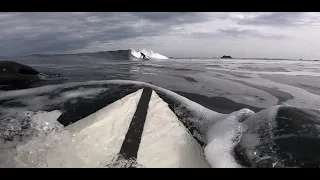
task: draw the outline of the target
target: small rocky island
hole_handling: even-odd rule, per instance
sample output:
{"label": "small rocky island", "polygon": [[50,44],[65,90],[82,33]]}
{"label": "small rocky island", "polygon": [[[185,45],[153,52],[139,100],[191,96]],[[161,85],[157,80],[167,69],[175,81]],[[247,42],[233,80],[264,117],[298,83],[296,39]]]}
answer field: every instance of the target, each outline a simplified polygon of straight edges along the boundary
{"label": "small rocky island", "polygon": [[224,58],[233,59],[231,58],[233,57],[224,55],[220,58]]}

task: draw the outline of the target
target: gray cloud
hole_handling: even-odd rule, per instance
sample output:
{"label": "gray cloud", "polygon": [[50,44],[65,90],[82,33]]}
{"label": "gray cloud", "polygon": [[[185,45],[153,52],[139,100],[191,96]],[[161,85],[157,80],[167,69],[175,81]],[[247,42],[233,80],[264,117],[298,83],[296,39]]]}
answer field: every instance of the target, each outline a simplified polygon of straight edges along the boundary
{"label": "gray cloud", "polygon": [[310,21],[308,21],[304,18],[305,13],[303,12],[271,12],[273,13],[268,13],[260,14],[254,17],[242,19],[238,21],[238,24],[251,25],[273,26],[281,27],[284,26],[289,26],[302,25],[310,23]]}
{"label": "gray cloud", "polygon": [[[172,42],[170,37],[174,37],[177,43],[184,42],[184,38],[193,39],[193,41],[187,41],[191,44],[184,46],[191,48],[195,42],[205,39],[216,39],[227,37],[239,38],[245,42],[245,38],[275,39],[279,39],[283,40],[287,37],[285,31],[281,29],[277,32],[270,31],[266,30],[262,31],[257,30],[254,26],[291,27],[316,24],[320,22],[319,16],[311,16],[306,13],[299,12],[295,13],[286,12],[270,13],[223,13],[179,12],[89,12],[48,12],[44,13],[30,12],[23,13],[0,13],[0,56],[11,55],[22,55],[52,53],[63,53],[85,51],[89,49],[94,51],[96,46],[104,47],[112,49],[110,46],[127,42],[131,40],[135,42],[132,38],[140,38],[139,45],[142,46],[150,41],[151,37],[155,37],[163,42],[167,43],[167,45],[158,49],[173,48]],[[153,44],[160,46],[158,42]],[[173,52],[172,49],[166,52]],[[194,24],[200,24],[198,27]]]}
{"label": "gray cloud", "polygon": [[226,29],[218,29],[218,31],[216,32],[206,32],[208,33],[202,32],[197,32],[192,34],[193,37],[200,38],[204,38],[223,37],[235,37],[239,38],[252,37],[261,38],[276,39],[285,38],[289,37],[289,36],[277,34],[265,34],[260,32],[260,31],[252,29],[241,29],[233,28],[230,28]]}
{"label": "gray cloud", "polygon": [[276,39],[280,38],[284,38],[289,37],[285,35],[273,34],[269,34],[261,33],[260,31],[251,29],[243,29],[231,28],[229,29],[220,29],[217,31],[221,34],[233,36],[238,37],[244,36],[245,37],[251,37],[268,38],[276,38]]}
{"label": "gray cloud", "polygon": [[149,19],[147,20],[156,21],[162,21],[174,19],[178,17],[183,16],[190,14],[194,14],[195,13],[185,12],[133,12],[132,14],[140,18]]}
{"label": "gray cloud", "polygon": [[39,53],[49,53],[66,52],[84,48],[89,44],[96,42],[105,42],[140,37],[146,37],[160,35],[168,32],[171,25],[203,21],[207,18],[200,13],[148,13],[144,12],[138,13],[113,13],[108,12],[94,13],[41,13],[30,12],[26,13],[0,13],[0,37],[1,41],[0,50],[0,55],[21,55]]}
{"label": "gray cloud", "polygon": [[155,22],[159,22],[163,23],[164,22],[167,24],[173,24],[173,25],[177,23],[181,24],[184,23],[190,23],[207,21],[210,18],[203,13],[197,12],[134,12],[133,15],[139,18],[146,19]]}

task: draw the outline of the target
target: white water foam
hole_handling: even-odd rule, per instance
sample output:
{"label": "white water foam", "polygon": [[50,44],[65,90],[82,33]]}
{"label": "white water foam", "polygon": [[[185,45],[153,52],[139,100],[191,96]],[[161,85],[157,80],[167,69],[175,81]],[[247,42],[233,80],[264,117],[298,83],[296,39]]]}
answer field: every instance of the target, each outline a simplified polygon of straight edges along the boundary
{"label": "white water foam", "polygon": [[[278,104],[278,106],[274,106],[266,109],[256,114],[253,118],[249,118],[242,124],[243,130],[244,133],[242,134],[240,143],[241,147],[245,149],[246,154],[245,155],[251,163],[257,163],[257,162],[266,158],[269,158],[269,156],[259,157],[256,149],[252,148],[255,147],[262,141],[266,142],[268,140],[274,140],[275,138],[272,131],[276,128],[277,124],[274,120],[277,116],[278,111],[280,107]],[[252,128],[256,128],[257,127],[263,127],[264,131],[265,132],[258,132],[254,133],[252,132]],[[264,139],[260,139],[261,134],[265,137]],[[251,128],[251,132],[248,132],[249,128]],[[267,138],[269,135],[270,139]],[[256,131],[258,130],[253,130]],[[264,135],[262,134],[265,133]]]}
{"label": "white water foam", "polygon": [[142,57],[141,53],[145,54],[147,58],[152,59],[169,59],[169,58],[165,56],[155,52],[153,50],[149,50],[143,49],[140,51],[135,51],[134,49],[130,49],[131,55],[139,59],[142,59]]}
{"label": "white water foam", "polygon": [[[280,83],[272,81],[273,80],[264,79],[259,77],[255,77],[244,79],[239,78],[235,77],[233,77],[229,79],[231,79],[243,81],[249,84],[256,85],[269,88],[275,88],[280,91],[290,94],[293,98],[288,100],[284,102],[282,102],[282,105],[295,106],[295,107],[304,108],[316,109],[320,109],[320,96],[312,93],[304,89],[290,85]],[[265,85],[267,84],[268,86]]]}
{"label": "white water foam", "polygon": [[239,141],[241,136],[242,130],[242,121],[255,113],[249,109],[242,109],[242,110],[234,112],[229,115],[223,119],[217,122],[210,127],[207,133],[207,139],[208,143],[204,150],[206,158],[211,167],[218,168],[234,168],[241,167],[235,160],[232,154],[232,150]]}
{"label": "white water foam", "polygon": [[[32,167],[39,164],[44,162],[42,156],[38,156],[40,152],[45,151],[46,147],[52,146],[57,143],[60,139],[51,138],[39,144],[39,140],[42,140],[50,134],[59,134],[63,127],[57,120],[61,113],[60,111],[56,110],[50,112],[40,111],[38,112],[26,111],[20,114],[15,117],[10,117],[10,123],[5,124],[10,127],[6,129],[12,130],[10,131],[1,133],[3,138],[6,132],[8,136],[14,137],[9,141],[2,141],[0,145],[0,167]],[[27,129],[23,129],[22,121],[29,126]],[[21,137],[17,136],[17,132],[20,135],[24,135]]]}
{"label": "white water foam", "polygon": [[[259,71],[255,71],[243,70],[237,69],[237,66],[235,66],[234,69],[223,69],[224,71],[235,72],[246,73],[250,72],[252,76],[253,75],[267,75],[271,74],[284,75],[293,75],[297,76],[297,75],[314,76],[320,76],[320,74],[319,72],[301,71],[285,72],[277,72]],[[221,70],[221,68],[207,67],[206,68],[206,69],[213,70]]]}
{"label": "white water foam", "polygon": [[80,88],[80,89],[73,91],[69,92],[65,92],[61,94],[61,97],[64,99],[71,99],[80,97],[88,99],[94,98],[95,96],[108,90],[108,88],[100,88],[88,89]]}
{"label": "white water foam", "polygon": [[[78,98],[85,99],[92,99],[103,92],[107,91],[109,88],[79,88],[75,90],[71,90],[61,93],[54,97],[50,97],[51,94],[48,91],[48,94],[42,94],[44,93],[38,94],[37,91],[38,90],[36,87],[34,94],[26,92],[25,91],[26,95],[23,95],[24,90],[20,90],[21,94],[18,93],[17,99],[8,95],[8,99],[12,98],[14,99],[9,101],[12,103],[22,104],[23,106],[19,107],[15,107],[11,106],[7,107],[7,105],[0,108],[0,121],[9,117],[10,118],[15,117],[13,118],[18,118],[19,123],[21,123],[20,120],[24,118],[24,114],[29,111],[41,111],[56,106],[60,105],[69,101],[74,104],[78,101]],[[52,87],[52,93],[57,87]]]}

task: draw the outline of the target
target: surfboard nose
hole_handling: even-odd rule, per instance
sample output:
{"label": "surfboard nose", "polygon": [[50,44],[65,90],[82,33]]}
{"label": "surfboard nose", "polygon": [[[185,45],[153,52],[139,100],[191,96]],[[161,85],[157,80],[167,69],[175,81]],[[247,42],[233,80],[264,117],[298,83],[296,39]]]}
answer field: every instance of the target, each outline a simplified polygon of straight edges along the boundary
{"label": "surfboard nose", "polygon": [[124,168],[147,167],[145,168],[171,167],[175,168],[182,167],[192,168],[210,167],[205,159],[202,147],[198,143],[182,123],[164,100],[154,91],[149,87],[136,91],[108,105],[94,113],[74,123],[67,126],[66,130],[72,134],[72,140],[70,143],[66,137],[66,146],[57,147],[62,156],[47,160],[49,167],[61,167],[60,161],[64,161],[67,157],[71,167],[111,167],[120,167]]}

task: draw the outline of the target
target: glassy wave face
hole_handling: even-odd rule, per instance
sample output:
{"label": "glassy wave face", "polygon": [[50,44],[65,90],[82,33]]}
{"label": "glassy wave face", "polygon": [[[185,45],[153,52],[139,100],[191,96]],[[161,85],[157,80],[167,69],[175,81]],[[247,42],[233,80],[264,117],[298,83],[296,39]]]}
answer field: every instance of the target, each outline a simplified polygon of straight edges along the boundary
{"label": "glassy wave face", "polygon": [[[70,127],[84,118],[113,103],[145,87],[151,87],[168,106],[191,135],[201,145],[206,161],[212,167],[319,167],[320,163],[319,128],[320,108],[319,75],[320,63],[308,61],[274,60],[208,59],[156,59],[148,61],[122,61],[126,59],[108,59],[98,54],[54,55],[19,57],[11,60],[31,66],[39,71],[40,78],[37,82],[0,86],[0,167],[73,167],[77,165],[83,167],[106,167],[106,163],[102,161],[103,141],[89,141],[76,139],[75,134],[69,132]],[[90,151],[81,151],[76,148],[87,143],[96,154],[90,154]],[[93,122],[86,122],[84,126],[92,128],[99,126]],[[92,134],[93,138],[103,140],[99,136]],[[90,161],[85,159],[90,156]]]}

